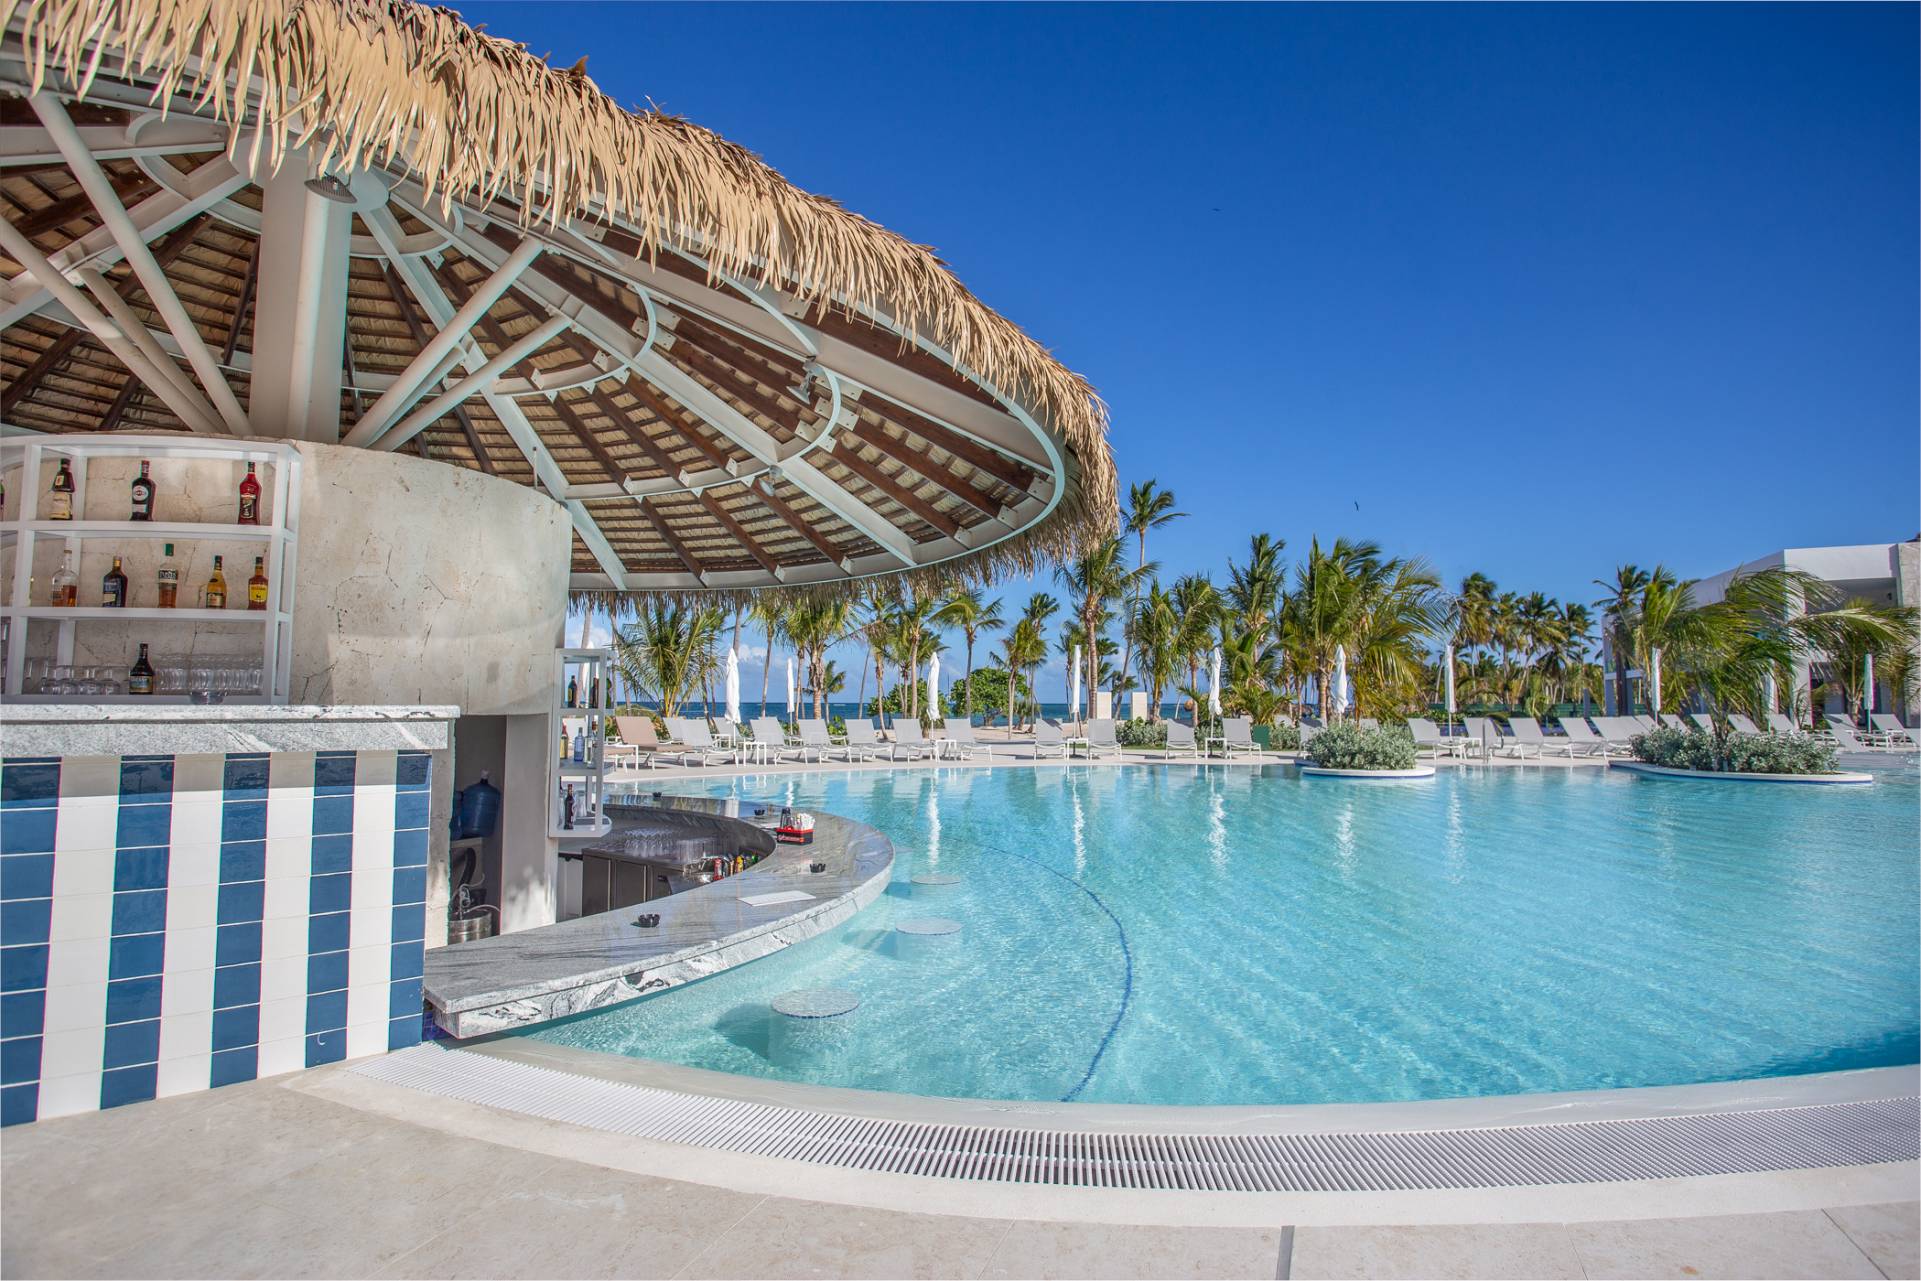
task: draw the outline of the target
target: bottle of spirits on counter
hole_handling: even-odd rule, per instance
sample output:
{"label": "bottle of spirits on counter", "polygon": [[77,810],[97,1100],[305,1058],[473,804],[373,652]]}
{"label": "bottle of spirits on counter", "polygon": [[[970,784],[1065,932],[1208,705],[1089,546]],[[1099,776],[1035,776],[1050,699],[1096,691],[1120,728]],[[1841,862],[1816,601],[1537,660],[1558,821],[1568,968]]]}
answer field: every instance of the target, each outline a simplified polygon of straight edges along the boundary
{"label": "bottle of spirits on counter", "polygon": [[150,463],[143,459],[140,465],[140,474],[131,484],[131,521],[145,522],[153,520],[155,496],[155,486],[150,477]]}
{"label": "bottle of spirits on counter", "polygon": [[125,608],[128,603],[128,580],[122,568],[121,558],[114,556],[111,570],[102,578],[103,606],[110,607]]}
{"label": "bottle of spirits on counter", "polygon": [[238,523],[244,525],[259,525],[259,504],[261,488],[256,476],[256,465],[250,462],[247,466],[247,471],[239,486]]}
{"label": "bottle of spirits on counter", "polygon": [[163,544],[163,557],[157,570],[158,604],[160,608],[176,608],[179,577],[179,570],[174,558],[174,544]]}
{"label": "bottle of spirits on counter", "polygon": [[247,610],[252,611],[266,611],[268,604],[268,580],[264,573],[264,558],[256,555],[253,573],[248,582],[247,595]]}
{"label": "bottle of spirits on counter", "polygon": [[210,609],[226,609],[227,588],[222,569],[222,557],[215,555],[211,575],[203,591],[204,607]]}
{"label": "bottle of spirits on counter", "polygon": [[75,486],[69,460],[63,457],[60,461],[52,482],[47,518],[53,520],[71,520],[73,516],[73,505]]}
{"label": "bottle of spirits on counter", "polygon": [[151,695],[154,691],[154,670],[149,661],[147,644],[143,643],[139,646],[138,658],[130,670],[127,687],[129,695]]}
{"label": "bottle of spirits on counter", "polygon": [[566,689],[565,706],[570,708],[576,706],[578,701],[578,681],[576,676],[570,676]]}
{"label": "bottle of spirits on counter", "polygon": [[564,830],[572,830],[575,825],[575,808],[576,804],[573,784],[567,783],[563,800],[563,819],[562,826]]}
{"label": "bottle of spirits on counter", "polygon": [[55,607],[74,607],[77,603],[78,577],[74,567],[74,552],[65,552],[60,567],[51,577],[49,603]]}

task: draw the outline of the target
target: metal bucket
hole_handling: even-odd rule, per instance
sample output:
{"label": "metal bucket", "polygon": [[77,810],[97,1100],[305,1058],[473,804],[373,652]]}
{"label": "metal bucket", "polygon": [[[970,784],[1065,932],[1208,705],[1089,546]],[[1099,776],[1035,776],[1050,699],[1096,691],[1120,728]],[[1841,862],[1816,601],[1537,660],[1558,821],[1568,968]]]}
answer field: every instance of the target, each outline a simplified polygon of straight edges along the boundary
{"label": "metal bucket", "polygon": [[448,925],[448,944],[454,944],[468,942],[490,937],[494,934],[494,922],[490,912],[477,912],[467,916],[451,918]]}

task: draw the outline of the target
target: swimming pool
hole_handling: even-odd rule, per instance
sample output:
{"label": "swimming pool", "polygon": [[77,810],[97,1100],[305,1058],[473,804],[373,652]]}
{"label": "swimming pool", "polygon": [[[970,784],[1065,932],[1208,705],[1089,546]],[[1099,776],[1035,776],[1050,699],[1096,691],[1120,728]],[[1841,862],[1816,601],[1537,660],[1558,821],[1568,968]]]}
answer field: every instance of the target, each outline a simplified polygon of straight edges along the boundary
{"label": "swimming pool", "polygon": [[[524,1033],[554,1043],[747,1075],[946,1097],[1197,1105],[1388,1101],[1689,1083],[1914,1063],[1921,1054],[1917,768],[1886,769],[1872,789],[1707,786],[1596,770],[1450,769],[1418,785],[1303,780],[1288,769],[1124,768],[954,769],[748,777],[685,790],[790,803],[851,816],[888,832],[898,848],[893,884],[877,903],[837,930],[706,981]],[[796,1057],[770,1042],[771,1000],[809,986],[845,989],[860,998],[838,1049]],[[927,915],[963,923],[952,946],[897,947],[894,926]],[[933,870],[962,878],[946,890],[916,888],[911,878]]]}

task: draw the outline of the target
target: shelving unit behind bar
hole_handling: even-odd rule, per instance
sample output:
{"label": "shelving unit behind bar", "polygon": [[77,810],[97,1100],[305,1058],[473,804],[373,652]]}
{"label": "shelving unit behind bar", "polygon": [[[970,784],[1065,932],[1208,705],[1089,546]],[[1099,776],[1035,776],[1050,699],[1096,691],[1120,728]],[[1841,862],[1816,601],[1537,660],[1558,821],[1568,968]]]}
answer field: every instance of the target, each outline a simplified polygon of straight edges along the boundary
{"label": "shelving unit behind bar", "polygon": [[[605,813],[605,723],[609,711],[607,679],[612,657],[605,649],[570,648],[556,651],[554,691],[550,714],[549,740],[552,745],[549,796],[550,815],[549,834],[565,843],[597,839],[611,832],[611,820]],[[584,733],[583,760],[575,761],[572,749],[576,729]],[[567,825],[565,806],[568,786],[574,790],[573,825]],[[570,680],[577,692],[575,700],[567,697]],[[564,751],[559,747],[563,735],[568,746]]]}
{"label": "shelving unit behind bar", "polygon": [[[284,703],[288,700],[297,566],[301,458],[290,443],[202,440],[180,435],[18,436],[0,440],[0,475],[20,467],[15,492],[8,495],[9,519],[0,520],[0,555],[11,546],[11,589],[0,609],[0,642],[4,642],[4,671],[0,683],[9,702],[187,703],[189,694],[119,695],[48,695],[25,691],[29,642],[52,628],[52,661],[61,666],[74,666],[77,629],[93,623],[142,623],[154,625],[152,649],[164,655],[172,644],[190,651],[198,628],[231,626],[259,628],[260,688],[250,693],[226,694],[227,703]],[[124,544],[136,541],[193,545],[203,543],[257,543],[268,580],[266,610],[245,608],[249,567],[241,560],[228,572],[228,609],[195,607],[199,584],[180,582],[181,607],[50,606],[45,599],[47,583],[35,578],[35,552],[43,542],[52,541],[62,553],[101,543]],[[103,458],[185,461],[189,466],[253,463],[262,486],[261,525],[210,522],[104,520],[88,516],[88,465]],[[74,481],[73,520],[43,519],[48,482],[42,468],[63,458],[70,462]],[[168,496],[163,489],[157,505],[164,509]]]}

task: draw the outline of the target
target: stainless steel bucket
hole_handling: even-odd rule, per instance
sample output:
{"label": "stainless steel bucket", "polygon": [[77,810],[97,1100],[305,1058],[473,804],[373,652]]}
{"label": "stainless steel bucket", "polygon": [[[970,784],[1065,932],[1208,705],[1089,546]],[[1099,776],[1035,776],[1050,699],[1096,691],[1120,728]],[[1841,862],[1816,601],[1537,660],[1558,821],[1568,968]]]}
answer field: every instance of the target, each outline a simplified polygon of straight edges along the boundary
{"label": "stainless steel bucket", "polygon": [[492,913],[482,911],[468,916],[451,918],[448,925],[448,944],[467,942],[490,937],[495,933]]}

